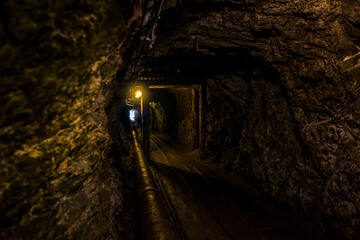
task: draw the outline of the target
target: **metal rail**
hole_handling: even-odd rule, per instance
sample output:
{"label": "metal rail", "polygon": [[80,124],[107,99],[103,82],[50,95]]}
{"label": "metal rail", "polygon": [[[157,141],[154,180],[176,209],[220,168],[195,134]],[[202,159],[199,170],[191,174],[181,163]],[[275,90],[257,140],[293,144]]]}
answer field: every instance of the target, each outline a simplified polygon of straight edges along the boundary
{"label": "metal rail", "polygon": [[174,226],[175,225],[182,240],[186,240],[186,238],[181,226],[181,225],[175,212],[171,202],[168,197],[166,191],[165,191],[163,186],[157,173],[156,170],[152,169],[152,172],[156,181],[157,182],[162,194],[163,194],[165,200],[168,208],[171,214],[171,216],[174,222]]}
{"label": "metal rail", "polygon": [[[221,228],[228,237],[232,240],[234,239],[227,230],[221,222],[215,215],[202,199],[198,197],[195,193],[196,193],[189,183],[185,178],[182,173],[175,169],[175,170],[180,177],[188,188],[191,190],[199,201],[213,218],[216,222]],[[161,147],[158,145],[162,145],[160,146],[173,150],[170,148],[155,136],[154,135],[152,140],[151,138],[151,140],[157,148],[168,161],[170,160],[163,151]],[[209,182],[213,189],[214,188],[218,188],[212,184],[206,177],[201,174],[200,174],[205,180]],[[190,171],[189,167],[194,168],[193,166],[190,166],[184,163],[183,162],[184,167],[189,171]],[[192,170],[198,173],[200,172],[196,169],[194,169]],[[160,184],[161,184],[160,179],[157,179],[159,183]],[[174,213],[177,219],[177,216],[174,211]]]}

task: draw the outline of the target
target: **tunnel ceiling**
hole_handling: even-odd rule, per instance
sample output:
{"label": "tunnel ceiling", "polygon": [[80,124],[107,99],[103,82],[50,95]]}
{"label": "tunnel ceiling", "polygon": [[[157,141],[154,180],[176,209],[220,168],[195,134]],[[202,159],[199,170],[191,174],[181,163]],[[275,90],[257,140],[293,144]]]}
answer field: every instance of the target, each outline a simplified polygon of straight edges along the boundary
{"label": "tunnel ceiling", "polygon": [[262,64],[261,60],[253,58],[246,51],[240,51],[232,55],[224,53],[219,54],[205,55],[192,50],[187,52],[166,55],[155,58],[155,57],[148,58],[142,66],[139,74],[140,78],[161,78],[166,82],[171,80],[180,84],[198,83],[210,76],[232,73],[237,71],[250,72],[257,60],[259,65]]}

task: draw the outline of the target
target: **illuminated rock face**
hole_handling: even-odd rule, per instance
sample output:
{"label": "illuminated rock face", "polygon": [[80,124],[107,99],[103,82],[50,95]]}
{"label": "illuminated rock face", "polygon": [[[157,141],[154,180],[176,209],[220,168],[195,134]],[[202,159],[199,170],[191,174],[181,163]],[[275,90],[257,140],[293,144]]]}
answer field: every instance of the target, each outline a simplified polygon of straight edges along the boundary
{"label": "illuminated rock face", "polygon": [[160,102],[150,102],[149,104],[151,117],[150,130],[158,132],[162,134],[163,134],[167,133],[163,130],[165,130],[166,120],[166,115],[164,109],[164,108]]}
{"label": "illuminated rock face", "polygon": [[[158,28],[158,37],[154,49],[155,57],[173,53],[193,50],[197,38],[198,44],[197,52],[209,55],[226,54],[235,55],[242,51],[247,52],[254,61],[253,71],[245,76],[238,76],[235,72],[216,76],[210,76],[207,81],[209,90],[207,120],[207,145],[220,148],[222,152],[207,152],[206,156],[212,158],[218,165],[245,177],[256,184],[264,191],[312,217],[325,228],[345,236],[350,239],[358,239],[360,234],[360,201],[359,132],[360,120],[359,116],[360,38],[360,1],[339,1],[253,1],[223,1],[219,3],[198,1],[185,11],[186,1],[163,14],[161,23]],[[239,62],[240,70],[243,63]]]}
{"label": "illuminated rock face", "polygon": [[[112,1],[41,1],[34,0],[21,3],[14,1],[2,1],[0,5],[1,12],[0,35],[0,89],[1,93],[0,142],[0,239],[92,239],[104,237],[133,239],[131,231],[131,215],[126,189],[123,185],[124,177],[121,173],[121,166],[117,169],[113,163],[122,160],[110,154],[112,142],[108,133],[107,118],[105,111],[108,96],[119,65],[122,61],[116,50],[122,46],[118,43],[126,36],[128,19],[133,15],[132,6]],[[127,149],[121,149],[125,154]]]}

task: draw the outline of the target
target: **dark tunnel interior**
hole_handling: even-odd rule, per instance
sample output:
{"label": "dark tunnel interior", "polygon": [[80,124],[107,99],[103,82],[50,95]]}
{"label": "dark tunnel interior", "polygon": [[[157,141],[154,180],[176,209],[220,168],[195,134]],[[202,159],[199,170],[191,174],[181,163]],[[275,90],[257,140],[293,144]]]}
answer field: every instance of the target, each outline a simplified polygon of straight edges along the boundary
{"label": "dark tunnel interior", "polygon": [[18,239],[209,240],[339,240],[355,240],[360,239],[360,11],[360,0],[234,0],[120,0],[78,1],[32,0],[20,1],[2,0],[0,7],[0,239],[9,240]]}
{"label": "dark tunnel interior", "polygon": [[149,102],[150,108],[150,129],[169,136],[170,137],[175,140],[178,138],[178,104],[175,95],[168,89],[151,89],[150,92],[150,98]]}
{"label": "dark tunnel interior", "polygon": [[[201,106],[199,97],[201,84],[205,85],[207,95],[204,104],[210,107],[207,111],[209,116],[202,116],[206,118],[211,116],[212,119],[206,119],[207,123],[217,124],[214,132],[212,126],[205,132],[208,136],[206,149],[213,149],[217,152],[209,153],[209,157],[222,153],[216,147],[220,143],[229,145],[236,142],[235,136],[241,134],[251,107],[251,100],[253,92],[252,84],[259,85],[257,78],[275,84],[279,83],[279,74],[260,59],[249,55],[249,49],[240,51],[222,50],[210,56],[194,53],[171,54],[160,58],[149,60],[145,63],[140,72],[140,79],[149,79],[149,107],[150,121],[149,126],[150,130],[166,135],[175,142],[194,148],[199,147]],[[230,129],[235,134],[228,139]],[[127,119],[127,115],[123,113],[122,118]],[[159,83],[158,79],[166,79]]]}

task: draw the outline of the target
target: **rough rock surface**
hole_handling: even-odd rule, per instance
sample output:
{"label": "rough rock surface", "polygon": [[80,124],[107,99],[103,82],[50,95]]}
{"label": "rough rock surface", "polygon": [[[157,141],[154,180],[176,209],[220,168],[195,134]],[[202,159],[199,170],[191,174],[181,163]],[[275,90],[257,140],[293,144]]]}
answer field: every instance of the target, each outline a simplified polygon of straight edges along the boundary
{"label": "rough rock surface", "polygon": [[115,158],[111,146],[112,142],[108,132],[108,124],[105,110],[118,67],[122,62],[119,52],[126,34],[139,15],[135,1],[45,1],[5,1],[0,2],[0,100],[1,104],[0,133],[0,239],[133,239],[130,206],[124,207],[126,196],[121,166],[117,169],[119,158]]}
{"label": "rough rock surface", "polygon": [[192,98],[191,89],[172,89],[171,93],[172,92],[176,99],[177,105],[176,107],[177,111],[178,130],[177,139],[181,144],[187,145],[191,146],[193,143],[193,125],[192,102]]}
{"label": "rough rock surface", "polygon": [[[252,58],[257,59],[264,68],[254,70],[246,79],[250,91],[249,98],[244,100],[248,105],[246,114],[240,113],[244,103],[239,100],[228,102],[247,87],[236,86],[233,91],[225,90],[230,83],[225,76],[214,76],[208,81],[210,93],[208,119],[208,146],[218,145],[225,154],[219,154],[217,160],[220,165],[256,183],[263,191],[272,195],[295,208],[300,209],[319,223],[323,228],[344,236],[349,239],[358,239],[360,235],[360,142],[359,138],[360,114],[359,82],[360,72],[360,1],[346,0],[315,0],[277,0],[261,1],[249,0],[245,1],[185,1],[177,5],[174,0],[171,8],[166,10],[159,25],[157,42],[154,46],[154,56],[162,56],[170,53],[194,51],[195,41],[198,41],[198,52],[209,55],[224,53],[233,55],[245,50]],[[235,132],[230,130],[235,124],[239,124]],[[222,86],[222,93],[213,86]],[[238,81],[244,81],[244,77],[239,77]],[[210,156],[217,154],[210,152]]]}
{"label": "rough rock surface", "polygon": [[150,130],[154,130],[162,134],[166,133],[165,132],[166,119],[166,115],[163,107],[161,103],[159,102],[150,102],[149,105],[150,109],[151,121],[150,126]]}
{"label": "rough rock surface", "polygon": [[154,130],[167,135],[181,144],[184,145],[192,146],[194,139],[194,130],[192,106],[192,95],[191,88],[175,88],[170,90],[162,89],[153,90],[151,99],[156,101],[149,102],[152,121],[150,125],[151,130]]}
{"label": "rough rock surface", "polygon": [[152,128],[164,134],[169,136],[173,139],[177,139],[178,120],[177,119],[177,104],[175,96],[167,89],[153,89],[151,92],[151,96],[150,98],[152,102],[150,102],[150,106],[152,114]]}

